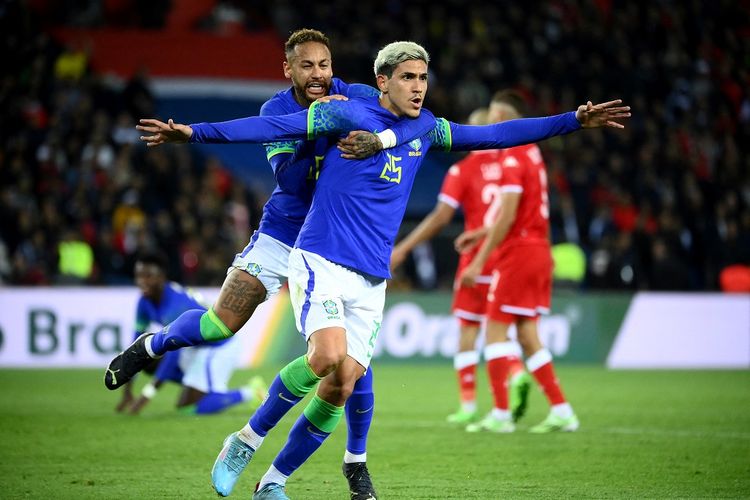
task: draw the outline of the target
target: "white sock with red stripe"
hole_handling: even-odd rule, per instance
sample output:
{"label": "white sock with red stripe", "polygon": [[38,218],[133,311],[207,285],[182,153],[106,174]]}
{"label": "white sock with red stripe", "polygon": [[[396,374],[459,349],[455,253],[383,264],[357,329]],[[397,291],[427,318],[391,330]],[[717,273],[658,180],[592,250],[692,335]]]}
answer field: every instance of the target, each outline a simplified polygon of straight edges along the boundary
{"label": "white sock with red stripe", "polygon": [[519,345],[514,342],[506,341],[487,345],[484,349],[484,355],[487,366],[487,370],[494,399],[494,408],[504,411],[509,411],[508,379],[513,357],[520,357],[521,353]]}
{"label": "white sock with red stripe", "polygon": [[479,361],[479,355],[478,351],[464,351],[457,353],[454,357],[454,368],[457,374],[459,384],[461,407],[465,412],[472,412],[476,411],[476,368]]}
{"label": "white sock with red stripe", "polygon": [[526,365],[528,370],[534,377],[545,394],[551,407],[551,411],[558,416],[564,418],[568,418],[574,414],[572,408],[566,400],[561,389],[559,381],[556,377],[552,361],[552,355],[548,349],[542,348],[532,355],[526,360]]}

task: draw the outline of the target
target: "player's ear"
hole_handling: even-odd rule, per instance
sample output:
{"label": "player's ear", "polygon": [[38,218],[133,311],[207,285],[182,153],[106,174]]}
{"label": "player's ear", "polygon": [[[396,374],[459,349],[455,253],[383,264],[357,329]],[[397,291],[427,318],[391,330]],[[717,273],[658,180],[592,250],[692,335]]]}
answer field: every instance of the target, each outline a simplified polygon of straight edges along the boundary
{"label": "player's ear", "polygon": [[388,92],[388,77],[384,75],[380,74],[379,73],[376,77],[376,81],[378,88],[382,93],[387,94]]}
{"label": "player's ear", "polygon": [[291,78],[291,68],[290,64],[286,61],[284,61],[283,64],[283,71],[285,78]]}

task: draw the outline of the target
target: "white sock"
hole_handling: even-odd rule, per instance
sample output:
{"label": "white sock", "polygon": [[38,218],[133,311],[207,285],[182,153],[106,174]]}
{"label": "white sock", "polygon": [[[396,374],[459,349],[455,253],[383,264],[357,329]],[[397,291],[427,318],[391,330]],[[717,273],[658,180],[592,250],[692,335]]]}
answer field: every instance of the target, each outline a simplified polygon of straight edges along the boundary
{"label": "white sock", "polygon": [[274,483],[283,486],[285,486],[288,476],[284,475],[279,471],[272,465],[271,465],[268,470],[265,474],[261,479],[259,483],[258,490],[262,489],[266,484]]}
{"label": "white sock", "polygon": [[511,419],[511,414],[510,410],[504,410],[497,408],[493,408],[491,412],[492,417],[496,419],[496,420],[505,421],[510,421]]}
{"label": "white sock", "polygon": [[150,335],[145,338],[145,340],[144,344],[148,355],[152,358],[157,359],[162,357],[155,354],[152,348],[152,342],[154,335]]}
{"label": "white sock", "polygon": [[464,401],[466,402],[461,402],[461,409],[466,412],[470,412],[471,413],[476,412],[477,408],[477,404],[476,401]]}
{"label": "white sock", "polygon": [[248,422],[238,433],[238,438],[247,444],[251,447],[256,450],[260,447],[265,437],[259,435],[252,429]]}
{"label": "white sock", "polygon": [[344,457],[344,463],[359,463],[366,462],[366,458],[367,456],[366,452],[361,454],[355,454],[351,453],[346,449]]}
{"label": "white sock", "polygon": [[570,404],[568,402],[555,405],[551,406],[551,412],[557,416],[561,418],[566,419],[572,417],[574,413]]}

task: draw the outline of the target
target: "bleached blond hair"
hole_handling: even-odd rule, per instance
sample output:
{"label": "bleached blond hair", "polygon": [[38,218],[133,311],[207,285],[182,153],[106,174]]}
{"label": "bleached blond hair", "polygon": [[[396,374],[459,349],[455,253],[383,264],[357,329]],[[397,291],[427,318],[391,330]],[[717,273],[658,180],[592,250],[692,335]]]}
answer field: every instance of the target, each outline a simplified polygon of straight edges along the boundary
{"label": "bleached blond hair", "polygon": [[377,54],[374,64],[374,71],[376,76],[381,74],[390,78],[395,68],[401,63],[408,60],[421,60],[428,64],[430,60],[428,52],[420,45],[414,42],[408,41],[397,41],[384,46]]}

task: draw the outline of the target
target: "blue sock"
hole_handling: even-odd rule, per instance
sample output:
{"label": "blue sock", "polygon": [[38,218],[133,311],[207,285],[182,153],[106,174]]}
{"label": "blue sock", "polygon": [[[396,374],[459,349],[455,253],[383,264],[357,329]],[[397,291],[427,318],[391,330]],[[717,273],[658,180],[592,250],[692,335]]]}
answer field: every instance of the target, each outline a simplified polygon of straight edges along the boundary
{"label": "blue sock", "polygon": [[231,406],[241,403],[243,399],[241,391],[237,390],[233,390],[225,393],[217,393],[213,392],[207,394],[196,403],[195,408],[195,414],[210,414],[219,412]]}
{"label": "blue sock", "polygon": [[273,466],[283,474],[289,476],[295,471],[321,446],[324,441],[330,434],[319,429],[310,422],[306,416],[302,413],[290,431],[287,442],[274,460]]}
{"label": "blue sock", "polygon": [[201,345],[209,343],[202,336],[200,330],[200,321],[205,311],[198,309],[186,311],[171,323],[153,336],[151,342],[151,348],[156,355],[161,355],[168,351],[173,351],[186,346],[190,346]]}
{"label": "blue sock", "polygon": [[269,430],[273,428],[288,411],[305,397],[295,396],[284,384],[281,379],[280,375],[277,375],[268,390],[268,397],[252,416],[249,423],[253,430],[260,436],[265,436]]}
{"label": "blue sock", "polygon": [[161,355],[168,351],[173,351],[188,346],[204,345],[227,339],[235,334],[221,321],[212,308],[207,311],[196,309],[186,311],[175,320],[153,336],[151,343],[152,351],[157,355]]}
{"label": "blue sock", "polygon": [[371,368],[367,370],[366,374],[357,381],[354,387],[353,392],[347,401],[345,407],[345,412],[348,432],[346,450],[353,454],[362,454],[366,452],[366,444],[369,431],[373,417],[374,407],[373,377]]}
{"label": "blue sock", "polygon": [[293,426],[289,434],[287,442],[272,464],[278,471],[287,476],[291,475],[298,468],[316,451],[335,428],[344,412],[344,408],[336,406],[315,395]]}

